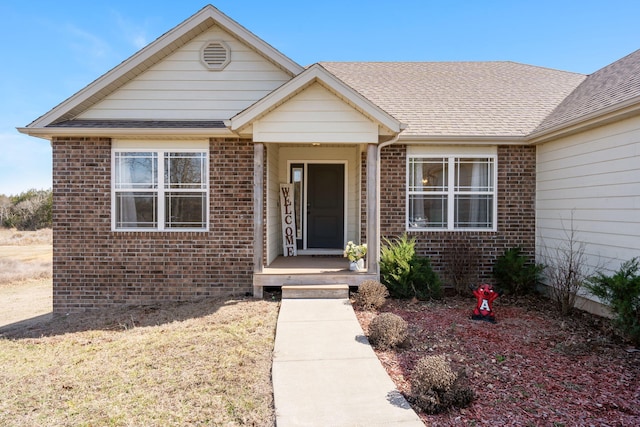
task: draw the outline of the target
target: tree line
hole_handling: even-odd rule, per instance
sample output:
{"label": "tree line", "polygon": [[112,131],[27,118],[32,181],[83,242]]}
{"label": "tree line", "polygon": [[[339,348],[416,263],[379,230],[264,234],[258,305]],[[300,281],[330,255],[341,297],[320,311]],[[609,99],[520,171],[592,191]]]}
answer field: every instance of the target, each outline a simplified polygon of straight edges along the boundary
{"label": "tree line", "polygon": [[38,190],[32,189],[18,195],[12,196],[7,196],[0,193],[0,225],[9,228],[16,228],[20,230],[35,230],[52,227],[52,190]]}

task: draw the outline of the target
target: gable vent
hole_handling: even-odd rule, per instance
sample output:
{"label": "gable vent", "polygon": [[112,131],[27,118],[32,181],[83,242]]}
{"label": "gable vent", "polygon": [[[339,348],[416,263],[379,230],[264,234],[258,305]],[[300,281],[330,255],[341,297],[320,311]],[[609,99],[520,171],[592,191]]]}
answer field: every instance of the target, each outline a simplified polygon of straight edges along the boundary
{"label": "gable vent", "polygon": [[204,44],[201,50],[201,61],[209,70],[223,70],[230,61],[230,49],[224,42],[218,41],[211,41]]}

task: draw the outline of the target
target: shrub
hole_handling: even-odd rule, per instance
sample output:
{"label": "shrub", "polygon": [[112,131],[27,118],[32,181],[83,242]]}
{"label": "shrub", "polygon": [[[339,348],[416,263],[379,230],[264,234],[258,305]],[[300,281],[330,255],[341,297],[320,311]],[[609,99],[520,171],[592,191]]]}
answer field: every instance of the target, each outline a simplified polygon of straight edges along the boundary
{"label": "shrub", "polygon": [[405,345],[408,338],[408,326],[406,321],[396,314],[390,313],[382,313],[374,318],[369,325],[369,340],[371,344],[381,349],[388,349]]}
{"label": "shrub", "polygon": [[640,264],[637,257],[623,263],[620,267],[618,271],[611,276],[607,276],[600,272],[588,280],[585,287],[594,295],[601,299],[610,306],[615,316],[613,321],[615,325],[622,334],[636,345],[640,344],[640,276],[638,272],[640,268]]}
{"label": "shrub", "polygon": [[530,293],[535,290],[536,285],[541,282],[541,275],[544,269],[543,265],[532,262],[523,254],[520,247],[507,249],[504,254],[497,259],[493,269],[493,275],[496,280],[498,287],[507,294],[518,296],[524,295]]}
{"label": "shrub", "polygon": [[444,357],[445,356],[426,356],[419,360],[411,374],[411,395],[408,399],[411,401],[426,413],[433,414],[445,411],[454,406],[459,407],[464,407],[469,405],[475,397],[474,392],[464,384],[464,375],[454,373]]}
{"label": "shrub", "polygon": [[454,242],[452,238],[450,244],[444,249],[445,271],[446,279],[451,284],[458,295],[464,295],[468,294],[469,285],[476,281],[480,263],[478,246],[473,243],[462,241],[458,239]]}
{"label": "shrub", "polygon": [[545,248],[544,253],[545,274],[550,296],[564,316],[569,315],[574,309],[577,296],[594,270],[600,270],[597,267],[593,269],[589,266],[586,254],[586,244],[578,240],[578,234],[574,226],[574,219],[572,210],[568,229],[562,221],[563,230],[565,237],[561,239],[555,248]]}
{"label": "shrub", "polygon": [[388,289],[378,281],[372,280],[368,280],[359,285],[356,295],[355,293],[355,304],[365,310],[379,309],[384,305],[389,294]]}
{"label": "shrub", "polygon": [[386,239],[381,251],[380,268],[382,282],[389,290],[391,296],[398,298],[409,298],[416,297],[420,299],[439,298],[443,295],[440,282],[438,277],[431,267],[429,259],[417,256],[415,252],[415,239],[411,239],[405,234],[393,241]]}
{"label": "shrub", "polygon": [[448,390],[458,377],[451,369],[444,356],[439,355],[437,356],[428,356],[424,357],[418,361],[411,375],[411,389],[413,393],[418,394],[425,393],[432,389],[437,390]]}

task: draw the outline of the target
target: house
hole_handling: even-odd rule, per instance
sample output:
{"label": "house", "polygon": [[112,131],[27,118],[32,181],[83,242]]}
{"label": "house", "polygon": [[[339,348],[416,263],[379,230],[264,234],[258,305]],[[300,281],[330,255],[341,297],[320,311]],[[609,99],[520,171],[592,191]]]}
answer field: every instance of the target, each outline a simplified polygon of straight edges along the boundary
{"label": "house", "polygon": [[[507,248],[519,246],[530,256],[558,242],[559,224],[572,210],[592,252],[618,262],[640,254],[640,50],[589,76],[510,62],[403,63],[319,63],[303,68],[215,8],[209,5],[19,131],[50,140],[53,148],[54,238],[54,312],[63,313],[122,305],[187,300],[222,294],[252,293],[260,298],[264,286],[334,282],[356,285],[379,274],[377,254],[383,239],[407,232],[417,239],[417,248],[443,276],[461,259],[473,267],[473,281],[489,280],[494,261]],[[346,241],[367,242],[370,251],[365,272],[332,271],[328,274],[301,274],[299,270],[273,268],[281,262],[295,259],[318,273],[329,256],[341,255]],[[296,215],[292,232],[283,235],[280,184],[291,184],[288,204]],[[282,257],[286,245],[294,245],[297,257]]]}

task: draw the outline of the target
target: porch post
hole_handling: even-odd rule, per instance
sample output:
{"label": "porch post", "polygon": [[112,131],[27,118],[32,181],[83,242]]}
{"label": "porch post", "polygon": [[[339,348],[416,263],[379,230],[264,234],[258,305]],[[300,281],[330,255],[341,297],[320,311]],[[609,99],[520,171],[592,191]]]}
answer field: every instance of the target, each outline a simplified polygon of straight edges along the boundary
{"label": "porch post", "polygon": [[366,205],[367,235],[367,239],[368,265],[367,272],[378,274],[379,253],[378,218],[378,193],[377,189],[379,177],[378,176],[378,167],[377,144],[367,144],[366,187],[366,193],[367,201]]}
{"label": "porch post", "polygon": [[[264,220],[263,215],[264,197],[263,193],[264,181],[264,143],[254,143],[254,166],[253,189],[253,224],[254,228],[253,233],[253,274],[261,273],[263,269],[264,239]],[[253,291],[254,297],[258,298],[262,298],[263,288],[254,286]]]}

